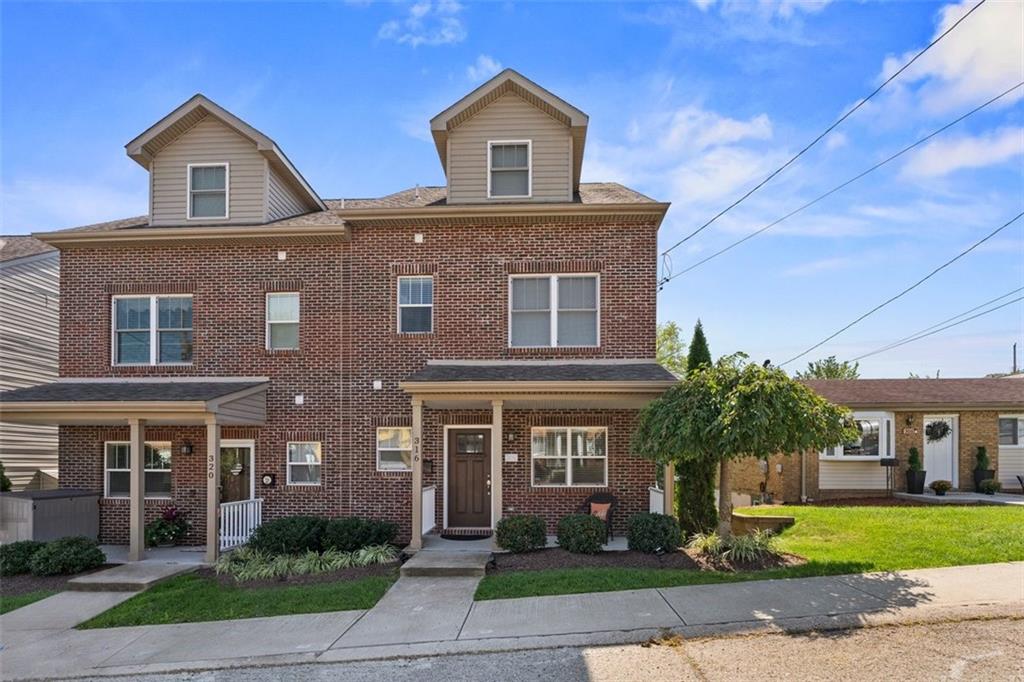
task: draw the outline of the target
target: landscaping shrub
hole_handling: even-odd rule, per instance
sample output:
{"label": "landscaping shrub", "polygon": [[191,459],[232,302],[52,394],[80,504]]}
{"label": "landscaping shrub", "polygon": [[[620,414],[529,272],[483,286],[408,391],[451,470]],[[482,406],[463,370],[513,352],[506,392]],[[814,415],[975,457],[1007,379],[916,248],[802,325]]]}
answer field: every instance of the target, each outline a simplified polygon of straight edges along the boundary
{"label": "landscaping shrub", "polygon": [[657,513],[638,513],[630,518],[628,522],[628,545],[629,549],[647,553],[668,552],[676,550],[681,545],[681,532],[679,524],[674,517]]}
{"label": "landscaping shrub", "polygon": [[186,536],[192,525],[185,519],[185,512],[172,505],[163,508],[160,518],[146,525],[145,530],[145,539],[147,547],[152,547],[169,544],[176,545]]}
{"label": "landscaping shrub", "polygon": [[96,541],[86,537],[63,537],[47,543],[35,553],[30,562],[30,570],[35,576],[66,575],[77,573],[102,566],[106,562],[106,558]]}
{"label": "landscaping shrub", "polygon": [[701,554],[713,557],[721,557],[727,549],[727,545],[722,538],[717,532],[713,531],[709,533],[698,533],[693,535],[688,543],[687,547],[696,551]]}
{"label": "landscaping shrub", "polygon": [[299,555],[284,554],[274,555],[247,547],[223,554],[214,566],[216,574],[227,574],[239,581],[268,580],[282,580],[293,575],[308,575],[326,573],[354,566],[391,563],[397,559],[397,549],[392,545],[375,545],[353,552],[347,552],[331,549],[323,552],[309,551]]}
{"label": "landscaping shrub", "polygon": [[393,522],[382,520],[369,520],[356,517],[344,517],[330,520],[326,525],[323,537],[323,549],[333,549],[345,552],[352,552],[373,545],[380,545],[391,544],[397,534],[397,527]]}
{"label": "landscaping shrub", "polygon": [[606,530],[605,523],[596,517],[588,514],[574,514],[564,517],[559,523],[557,529],[557,541],[559,546],[570,552],[584,554],[598,554],[606,537]]}
{"label": "landscaping shrub", "polygon": [[0,546],[0,576],[9,576],[27,573],[30,571],[30,563],[33,556],[44,547],[46,543],[30,540],[24,540]]}
{"label": "landscaping shrub", "polygon": [[322,544],[327,520],[321,517],[307,516],[290,516],[265,522],[255,530],[248,543],[250,547],[261,552],[272,555],[291,554],[299,554],[309,551],[320,551]]}
{"label": "landscaping shrub", "polygon": [[992,495],[1001,490],[1001,484],[998,480],[992,479],[984,479],[979,485],[979,490],[983,493]]}
{"label": "landscaping shrub", "polygon": [[546,544],[546,523],[542,517],[534,515],[518,515],[504,517],[498,522],[496,530],[496,542],[499,547],[513,553],[527,552],[544,548]]}
{"label": "landscaping shrub", "polygon": [[928,486],[937,494],[941,496],[953,488],[952,483],[947,480],[935,480]]}
{"label": "landscaping shrub", "polygon": [[769,531],[757,529],[751,534],[734,536],[727,542],[728,548],[724,554],[730,561],[749,563],[756,561],[766,556],[775,556],[779,554],[775,542],[775,536]]}

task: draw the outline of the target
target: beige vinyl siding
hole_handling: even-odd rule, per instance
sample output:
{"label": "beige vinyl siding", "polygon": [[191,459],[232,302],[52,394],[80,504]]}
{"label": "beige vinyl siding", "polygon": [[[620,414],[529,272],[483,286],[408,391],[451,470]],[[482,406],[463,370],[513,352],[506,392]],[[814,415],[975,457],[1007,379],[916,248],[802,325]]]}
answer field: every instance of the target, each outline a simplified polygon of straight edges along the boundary
{"label": "beige vinyl siding", "polygon": [[[0,263],[0,391],[51,382],[58,377],[59,305],[59,256],[57,251]],[[0,423],[0,458],[15,490],[23,489],[33,478],[37,470],[57,470],[58,435],[56,427]]]}
{"label": "beige vinyl siding", "polygon": [[211,116],[207,116],[160,151],[151,162],[151,220],[153,225],[179,225],[187,223],[188,201],[188,164],[229,163],[229,219],[196,219],[193,223],[242,224],[257,224],[265,221],[265,203],[267,176],[266,162],[253,143]]}
{"label": "beige vinyl siding", "polygon": [[819,460],[819,488],[823,490],[884,490],[886,486],[885,468],[877,461],[831,461]]}
{"label": "beige vinyl siding", "polygon": [[218,413],[223,417],[239,422],[261,423],[266,420],[266,392],[260,392],[255,394],[227,402],[218,408]]}
{"label": "beige vinyl siding", "polygon": [[507,140],[532,140],[532,197],[528,199],[515,199],[516,202],[570,201],[572,197],[572,150],[570,129],[514,94],[505,94],[466,122],[452,130],[449,137],[448,159],[449,203],[478,203],[502,201],[502,198],[488,199],[488,141]]}
{"label": "beige vinyl siding", "polygon": [[272,168],[268,166],[267,217],[268,221],[278,220],[305,213],[309,211],[293,188]]}
{"label": "beige vinyl siding", "polygon": [[1004,489],[1015,490],[1020,490],[1020,485],[1015,476],[1024,475],[1024,446],[1000,446],[998,452],[998,463],[997,476]]}

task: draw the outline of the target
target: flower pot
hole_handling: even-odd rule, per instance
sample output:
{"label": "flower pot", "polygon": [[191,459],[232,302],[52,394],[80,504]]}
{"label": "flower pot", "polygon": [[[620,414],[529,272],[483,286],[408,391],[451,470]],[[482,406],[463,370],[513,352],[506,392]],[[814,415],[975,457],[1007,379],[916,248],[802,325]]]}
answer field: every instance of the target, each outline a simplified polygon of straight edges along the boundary
{"label": "flower pot", "polygon": [[990,469],[986,470],[975,469],[973,473],[975,488],[975,492],[981,492],[980,485],[982,481],[995,478],[995,470]]}
{"label": "flower pot", "polygon": [[175,547],[177,542],[171,541],[167,542],[161,542],[157,544],[157,547],[162,548],[168,548]]}
{"label": "flower pot", "polygon": [[913,494],[923,494],[926,474],[924,470],[918,471],[908,470],[906,475],[907,477],[907,492]]}
{"label": "flower pot", "polygon": [[939,490],[935,491],[935,493],[936,496],[944,496],[946,495],[946,491],[944,490]]}

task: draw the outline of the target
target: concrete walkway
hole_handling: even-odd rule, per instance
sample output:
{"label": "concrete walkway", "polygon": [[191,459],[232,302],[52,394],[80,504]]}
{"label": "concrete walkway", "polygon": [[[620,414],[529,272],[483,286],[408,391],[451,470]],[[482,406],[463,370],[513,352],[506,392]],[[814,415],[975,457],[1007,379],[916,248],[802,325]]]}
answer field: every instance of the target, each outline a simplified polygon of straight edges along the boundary
{"label": "concrete walkway", "polygon": [[895,497],[925,503],[943,505],[960,505],[971,504],[995,506],[1024,506],[1024,495],[997,493],[990,495],[980,493],[951,491],[942,496],[939,496],[927,489],[923,494],[913,494],[902,492],[894,493]]}
{"label": "concrete walkway", "polygon": [[[22,609],[0,617],[0,668],[5,679],[123,675],[258,665],[364,660],[459,653],[637,642],[670,631],[689,637],[738,632],[847,628],[889,622],[941,621],[955,615],[1024,614],[1024,562],[802,579],[780,580],[476,602],[471,601],[478,577],[403,577],[372,610],[202,623],[79,631],[68,629],[75,619],[89,617],[102,605],[51,603],[51,622]],[[64,594],[43,601],[96,597],[106,593]]]}

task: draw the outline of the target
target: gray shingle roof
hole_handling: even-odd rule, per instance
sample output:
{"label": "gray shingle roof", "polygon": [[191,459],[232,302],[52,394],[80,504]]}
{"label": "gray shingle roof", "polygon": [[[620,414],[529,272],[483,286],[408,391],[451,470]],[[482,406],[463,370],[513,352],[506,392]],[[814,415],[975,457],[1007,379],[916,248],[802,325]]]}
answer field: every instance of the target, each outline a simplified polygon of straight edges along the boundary
{"label": "gray shingle roof", "polygon": [[543,364],[511,361],[505,364],[429,364],[406,378],[406,382],[480,382],[503,381],[540,382],[555,381],[591,381],[668,382],[677,380],[670,372],[655,362],[639,363]]}
{"label": "gray shingle roof", "polygon": [[189,382],[176,381],[120,382],[58,382],[0,392],[0,404],[7,402],[65,402],[206,401],[249,388],[262,385],[268,382],[213,381]]}
{"label": "gray shingle roof", "polygon": [[1024,383],[1000,378],[966,378],[962,379],[867,379],[845,380],[808,380],[803,382],[822,396],[835,403],[851,407],[890,406],[979,407],[1024,405]]}
{"label": "gray shingle roof", "polygon": [[4,262],[16,259],[56,250],[55,248],[39,240],[29,236],[5,236],[0,239],[0,262]]}
{"label": "gray shingle roof", "polygon": [[[329,199],[324,201],[330,209],[337,210],[413,208],[433,206],[447,206],[446,188],[442,186],[425,186],[406,189],[386,196],[374,198]],[[574,199],[574,203],[587,204],[608,204],[657,203],[653,199],[618,183],[610,182],[601,183],[580,183],[578,192]]]}

